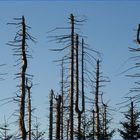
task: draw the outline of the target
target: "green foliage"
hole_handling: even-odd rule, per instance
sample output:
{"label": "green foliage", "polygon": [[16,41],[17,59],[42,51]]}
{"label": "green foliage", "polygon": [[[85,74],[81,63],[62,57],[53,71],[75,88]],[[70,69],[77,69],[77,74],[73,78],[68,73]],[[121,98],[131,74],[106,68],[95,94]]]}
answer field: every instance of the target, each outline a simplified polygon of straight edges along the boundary
{"label": "green foliage", "polygon": [[122,127],[122,129],[118,129],[119,132],[123,139],[126,140],[127,138],[127,140],[131,139],[136,140],[139,138],[140,138],[140,123],[139,125],[140,112],[137,111],[135,105],[134,107],[133,102],[131,102],[131,105],[126,113],[124,113],[124,116],[126,120],[121,122],[120,123]]}

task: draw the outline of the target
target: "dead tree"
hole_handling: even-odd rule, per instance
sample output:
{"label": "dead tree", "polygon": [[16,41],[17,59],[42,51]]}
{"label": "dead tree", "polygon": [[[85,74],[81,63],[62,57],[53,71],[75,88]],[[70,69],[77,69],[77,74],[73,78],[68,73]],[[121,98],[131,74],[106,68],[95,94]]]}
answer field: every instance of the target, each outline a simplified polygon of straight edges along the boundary
{"label": "dead tree", "polygon": [[[78,29],[74,26],[77,25],[78,25],[85,21],[85,19],[83,20],[78,20],[74,18],[73,14],[71,14],[69,18],[70,22],[70,27],[63,28],[57,28],[53,30],[53,31],[57,29],[66,29],[70,30],[70,34],[61,35],[55,36],[49,36],[55,38],[54,40],[58,41],[57,42],[57,43],[61,43],[66,44],[66,46],[62,48],[58,49],[50,49],[53,51],[63,51],[67,49],[70,49],[70,53],[69,51],[65,56],[63,56],[66,66],[67,72],[70,73],[66,76],[68,77],[66,81],[67,81],[68,86],[67,87],[68,90],[66,91],[70,94],[68,94],[69,106],[68,105],[69,109],[68,113],[69,119],[69,139],[73,140],[74,130],[74,114],[75,116],[74,107],[74,102],[75,104],[74,98],[75,86],[74,88],[75,68],[75,37],[76,35],[75,30],[77,30]],[[57,60],[57,62],[60,62],[60,60]],[[61,130],[63,131],[62,128]],[[62,133],[61,134],[62,136]]]}
{"label": "dead tree", "polygon": [[20,112],[19,121],[20,127],[22,134],[22,139],[25,140],[26,140],[26,134],[27,136],[25,125],[25,119],[24,121],[25,115],[25,96],[26,92],[25,79],[26,72],[27,66],[27,61],[26,50],[25,46],[26,46],[25,42],[26,38],[26,29],[25,20],[23,16],[22,18],[22,46],[21,44],[22,48],[22,52],[21,50],[22,56],[22,62],[23,66],[22,64],[21,75],[21,90],[20,105]]}
{"label": "dead tree", "polygon": [[49,139],[52,140],[53,138],[53,98],[54,94],[53,90],[51,90],[50,97],[50,113],[49,120],[50,118],[49,123],[50,121],[49,130]]}
{"label": "dead tree", "polygon": [[107,107],[108,107],[106,102],[106,105],[103,101],[103,96],[102,98],[103,94],[101,94],[101,99],[103,107],[102,120],[102,129],[103,133],[102,131],[103,135],[102,133],[102,138],[106,140],[109,139],[107,135],[107,122],[108,124],[107,120],[108,122],[107,117]]}
{"label": "dead tree", "polygon": [[99,126],[99,84],[100,80],[99,82],[100,78],[99,80],[100,74],[99,64],[100,62],[98,58],[97,62],[96,73],[96,79],[95,94],[95,131],[97,139],[98,140],[99,140],[100,129]]}
{"label": "dead tree", "polygon": [[32,113],[31,104],[31,93],[32,83],[29,84],[29,80],[27,78],[26,80],[26,87],[28,95],[28,139],[31,140],[31,120],[32,122],[31,117],[31,111]]}
{"label": "dead tree", "polygon": [[71,60],[70,65],[71,63],[70,72],[70,107],[69,105],[70,109],[70,117],[69,115],[70,119],[70,139],[73,140],[73,129],[74,131],[73,126],[73,121],[74,123],[73,114],[74,116],[73,109],[74,97],[73,93],[74,95],[74,18],[73,14],[70,15],[71,27],[71,51],[70,58]]}
{"label": "dead tree", "polygon": [[[78,61],[79,63],[78,54],[79,39],[78,34],[77,33],[76,38],[76,97],[75,110],[78,115],[78,135],[77,133],[78,137],[78,140],[82,139],[81,138],[81,116],[84,111],[84,107],[85,109],[84,104],[85,104],[84,101],[84,92],[83,90],[82,92],[82,110],[79,109],[79,65]],[[83,86],[85,85],[82,85],[82,91],[83,89],[84,87]],[[82,78],[84,78],[83,76]]]}
{"label": "dead tree", "polygon": [[26,71],[28,66],[27,59],[32,56],[28,54],[28,48],[29,48],[27,44],[27,40],[35,41],[34,40],[34,38],[28,33],[28,29],[30,29],[30,27],[26,25],[24,16],[21,17],[23,18],[15,18],[15,20],[18,20],[22,22],[16,23],[8,23],[11,24],[15,25],[19,27],[20,27],[19,31],[17,32],[13,41],[9,41],[8,45],[12,46],[14,47],[13,51],[14,50],[16,56],[20,56],[20,58],[16,61],[19,62],[17,65],[21,64],[21,68],[20,66],[21,71],[18,73],[16,78],[20,78],[20,80],[21,82],[19,87],[20,89],[19,101],[20,105],[19,108],[19,125],[21,133],[21,136],[22,140],[26,140],[27,136],[27,132],[25,126],[25,106],[26,88],[26,78],[27,76],[31,78],[31,75],[27,74],[27,72]]}
{"label": "dead tree", "polygon": [[55,98],[56,100],[56,134],[55,138],[58,140],[60,140],[60,120],[61,114],[60,116],[61,108],[60,110],[61,106],[61,95],[57,95],[59,96]]}
{"label": "dead tree", "polygon": [[64,110],[64,61],[62,58],[62,63],[61,67],[62,65],[61,70],[62,70],[61,75],[62,80],[61,81],[61,98],[62,96],[61,103],[61,119],[60,117],[61,121],[61,127],[60,131],[61,135],[60,133],[61,140],[63,140],[63,131],[64,127],[63,129],[63,124]]}

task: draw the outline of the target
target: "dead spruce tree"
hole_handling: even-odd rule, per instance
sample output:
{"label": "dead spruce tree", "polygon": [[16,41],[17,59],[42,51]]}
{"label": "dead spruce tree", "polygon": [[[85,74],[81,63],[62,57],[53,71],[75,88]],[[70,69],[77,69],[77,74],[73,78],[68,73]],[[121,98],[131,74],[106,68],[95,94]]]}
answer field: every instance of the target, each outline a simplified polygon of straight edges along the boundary
{"label": "dead spruce tree", "polygon": [[51,90],[50,95],[50,113],[49,120],[50,118],[49,123],[50,121],[49,128],[49,139],[52,140],[53,140],[53,98],[54,94],[53,90]]}
{"label": "dead spruce tree", "polygon": [[98,140],[99,140],[100,129],[99,126],[100,121],[99,118],[99,86],[100,78],[99,80],[100,76],[100,68],[99,64],[100,62],[98,58],[97,63],[96,74],[96,78],[95,93],[95,132],[97,139]]}
{"label": "dead spruce tree", "polygon": [[[60,117],[61,123],[61,131],[60,129],[61,135],[61,139],[63,139],[66,135],[62,135],[64,134],[68,134],[67,135],[67,139],[69,139],[73,140],[75,135],[79,137],[79,139],[85,137],[85,129],[86,123],[84,122],[85,116],[86,118],[85,111],[85,93],[84,88],[90,85],[85,85],[84,82],[91,76],[88,76],[92,73],[90,71],[95,59],[92,53],[99,54],[98,52],[91,49],[88,45],[84,43],[84,39],[82,39],[82,43],[79,41],[83,36],[77,34],[77,25],[78,25],[85,21],[85,19],[83,20],[77,20],[77,17],[76,19],[72,13],[69,18],[70,22],[70,27],[63,28],[55,28],[55,29],[50,32],[58,30],[60,34],[60,29],[61,29],[61,35],[63,29],[65,30],[67,29],[71,33],[64,33],[64,35],[49,36],[58,43],[66,46],[63,47],[54,49],[52,47],[51,51],[63,52],[63,57],[60,57],[63,59],[57,59],[56,62],[62,62],[63,64],[64,69],[62,71],[63,74],[65,70],[65,75],[62,74],[61,89],[61,108],[61,119]],[[78,116],[78,121],[77,120],[75,121],[76,111]],[[90,65],[88,70],[87,64]],[[82,103],[82,105],[80,108],[80,103]],[[63,132],[65,131],[67,130],[67,133]],[[78,124],[73,122],[77,122],[79,123]],[[75,38],[80,38],[79,40],[77,39]],[[63,129],[65,127],[68,129]],[[87,76],[86,78],[84,77]],[[69,101],[69,106],[68,104]]]}
{"label": "dead spruce tree", "polygon": [[71,26],[71,49],[70,54],[71,52],[70,57],[71,60],[70,65],[71,65],[70,68],[70,102],[69,106],[70,110],[70,117],[69,115],[70,121],[70,139],[73,140],[73,130],[74,132],[73,125],[74,120],[73,117],[74,113],[73,112],[74,96],[74,17],[72,13],[70,16],[70,18],[71,24],[70,22]]}
{"label": "dead spruce tree", "polygon": [[[83,90],[84,86],[84,82],[83,84],[84,80],[83,69],[83,63],[82,66],[82,108],[80,111],[79,106],[79,61],[78,57],[79,55],[78,53],[79,49],[78,51],[79,43],[79,38],[77,33],[76,35],[76,97],[75,106],[75,110],[78,115],[78,127],[77,132],[78,130],[77,134],[78,140],[82,139],[81,138],[81,116],[83,113],[85,109],[85,104],[84,97],[85,99],[84,94],[84,88]],[[82,64],[83,62],[83,51],[82,53]],[[83,47],[82,48],[83,50]]]}
{"label": "dead spruce tree", "polygon": [[31,117],[32,113],[31,115],[32,110],[31,105],[31,90],[32,86],[33,86],[31,82],[30,83],[27,77],[26,82],[26,87],[28,95],[28,139],[31,140],[31,124],[32,120]]}
{"label": "dead spruce tree", "polygon": [[90,78],[92,85],[91,85],[93,89],[92,88],[92,92],[94,96],[94,103],[92,99],[91,101],[93,102],[91,102],[93,106],[92,111],[90,111],[92,114],[90,118],[93,118],[89,121],[92,122],[92,128],[87,136],[89,138],[99,140],[100,138],[102,129],[101,124],[101,116],[100,118],[101,112],[101,103],[100,105],[101,101],[100,96],[102,92],[101,90],[104,85],[105,87],[104,83],[107,82],[109,82],[110,81],[108,77],[104,76],[102,76],[102,73],[100,69],[101,65],[101,61],[98,57],[98,59],[96,59],[96,67],[94,72],[95,74],[96,75]]}
{"label": "dead spruce tree", "polygon": [[28,74],[27,74],[28,60],[31,56],[30,54],[29,56],[29,47],[27,43],[27,40],[35,41],[33,37],[28,33],[28,31],[30,28],[30,27],[26,25],[25,19],[23,15],[22,18],[15,18],[16,21],[20,21],[17,23],[7,23],[10,24],[15,25],[20,28],[17,32],[13,41],[9,41],[8,45],[15,47],[13,48],[14,52],[14,55],[19,56],[19,58],[17,60],[18,63],[15,65],[20,65],[21,63],[20,69],[21,71],[15,75],[18,76],[15,78],[19,78],[21,82],[21,84],[17,87],[21,88],[18,90],[20,91],[19,100],[19,105],[20,103],[19,110],[19,126],[21,134],[21,136],[22,140],[26,140],[27,136],[27,133],[25,125],[25,106],[26,90],[26,77],[28,77],[28,79],[32,78],[32,76]]}
{"label": "dead spruce tree", "polygon": [[[58,43],[68,43],[65,48],[59,49],[52,49],[50,50],[57,51],[63,51],[67,49],[68,48],[70,49],[70,53],[68,53],[68,55],[64,57],[63,55],[63,58],[65,58],[65,61],[71,61],[67,63],[71,64],[70,65],[70,69],[69,67],[70,72],[69,77],[69,138],[72,140],[73,140],[74,124],[74,106],[73,108],[74,102],[74,70],[75,72],[74,67],[74,57],[75,53],[74,55],[75,39],[75,25],[77,22],[81,22],[83,21],[79,21],[74,18],[73,14],[71,14],[69,18],[70,22],[70,27],[68,28],[63,28],[66,29],[70,29],[70,34],[66,35],[54,36],[52,36],[56,38],[54,39],[58,41]],[[59,29],[64,29],[62,28],[56,28]]]}
{"label": "dead spruce tree", "polygon": [[61,113],[60,115],[61,111],[61,95],[59,95],[55,98],[56,100],[56,134],[55,138],[58,140],[60,140],[60,126],[61,120],[60,122]]}

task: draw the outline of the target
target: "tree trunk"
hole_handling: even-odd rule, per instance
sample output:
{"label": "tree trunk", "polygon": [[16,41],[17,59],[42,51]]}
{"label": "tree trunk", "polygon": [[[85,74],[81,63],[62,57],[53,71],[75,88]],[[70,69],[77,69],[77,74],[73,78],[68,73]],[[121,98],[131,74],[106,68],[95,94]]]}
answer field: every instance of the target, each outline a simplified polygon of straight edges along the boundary
{"label": "tree trunk", "polygon": [[62,74],[61,88],[61,95],[62,97],[61,104],[62,102],[61,107],[61,140],[63,140],[63,122],[64,108],[64,72],[63,59],[62,61],[62,71],[61,76]]}
{"label": "tree trunk", "polygon": [[60,116],[62,115],[60,115],[61,101],[61,96],[60,94],[57,98],[56,96],[56,140],[60,140]]}
{"label": "tree trunk", "polygon": [[70,17],[71,27],[71,52],[70,56],[71,54],[70,59],[71,59],[70,66],[71,64],[70,71],[70,117],[69,115],[70,121],[70,139],[73,140],[73,120],[74,122],[73,115],[74,115],[73,110],[73,105],[74,101],[72,100],[74,100],[73,96],[74,90],[74,17],[72,13]]}
{"label": "tree trunk", "polygon": [[50,97],[50,113],[49,120],[50,118],[49,123],[50,121],[49,130],[49,139],[52,140],[53,138],[53,94],[54,96],[53,90],[51,90]]}
{"label": "tree trunk", "polygon": [[20,109],[19,120],[19,124],[21,132],[22,140],[26,140],[26,134],[27,136],[25,125],[25,119],[24,121],[25,117],[25,97],[26,91],[25,82],[25,78],[27,66],[26,50],[25,45],[26,47],[26,41],[25,43],[26,37],[26,28],[24,16],[22,18],[22,42],[21,46],[22,52],[21,51],[22,55],[21,53],[22,61],[21,75],[20,79],[21,77],[21,89],[20,104]]}
{"label": "tree trunk", "polygon": [[28,136],[29,140],[31,140],[31,97],[30,93],[31,95],[30,89],[31,91],[32,83],[29,87],[28,83],[28,79],[26,79],[26,86],[28,94],[28,127],[29,131],[28,129],[29,133],[28,131],[29,135],[28,133],[29,138]]}
{"label": "tree trunk", "polygon": [[99,100],[99,60],[97,60],[96,76],[96,81],[95,94],[95,131],[97,140],[99,140],[99,132],[100,134],[99,130],[100,132],[99,125],[99,104],[98,106],[99,102],[98,104]]}

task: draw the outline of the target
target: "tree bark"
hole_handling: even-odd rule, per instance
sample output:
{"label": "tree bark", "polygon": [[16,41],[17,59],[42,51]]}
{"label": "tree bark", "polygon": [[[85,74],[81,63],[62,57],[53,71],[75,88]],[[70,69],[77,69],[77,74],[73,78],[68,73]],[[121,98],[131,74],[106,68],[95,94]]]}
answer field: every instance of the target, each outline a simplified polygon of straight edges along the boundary
{"label": "tree bark", "polygon": [[25,125],[25,119],[24,121],[25,117],[25,97],[26,91],[25,82],[25,78],[27,66],[26,50],[25,45],[26,47],[26,40],[25,42],[26,38],[26,28],[24,16],[22,18],[22,42],[21,46],[22,52],[21,51],[22,55],[21,54],[22,58],[22,62],[21,75],[21,89],[20,104],[20,109],[19,120],[19,124],[21,132],[22,140],[26,140],[26,134],[27,136]]}

